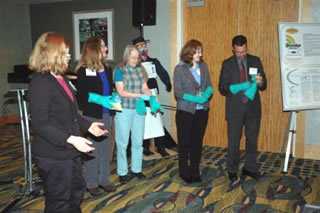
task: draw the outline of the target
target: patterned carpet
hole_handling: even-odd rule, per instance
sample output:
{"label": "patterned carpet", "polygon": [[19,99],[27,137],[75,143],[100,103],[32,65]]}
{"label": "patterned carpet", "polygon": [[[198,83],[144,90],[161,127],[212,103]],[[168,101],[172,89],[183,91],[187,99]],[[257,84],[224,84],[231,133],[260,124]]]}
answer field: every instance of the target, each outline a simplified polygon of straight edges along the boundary
{"label": "patterned carpet", "polygon": [[[129,183],[121,185],[118,181],[117,176],[112,171],[112,181],[117,187],[117,191],[113,193],[106,193],[94,199],[87,193],[82,206],[83,212],[115,212],[119,213],[130,212],[138,213],[145,212],[222,212],[226,213],[237,212],[246,212],[250,213],[263,212],[269,213],[274,212],[320,212],[320,210],[309,210],[303,205],[320,205],[320,161],[300,159],[294,159],[290,160],[288,175],[281,175],[283,156],[279,154],[269,153],[260,153],[258,159],[261,172],[265,173],[264,177],[258,181],[248,178],[237,188],[230,190],[225,171],[225,149],[205,146],[203,150],[203,158],[201,163],[202,183],[187,185],[178,177],[177,156],[170,156],[166,158],[143,161],[143,170],[148,178],[144,180],[132,179]],[[42,212],[43,206],[43,196],[36,194],[29,194],[23,193],[24,189],[23,154],[22,146],[19,136],[19,127],[14,125],[0,127],[0,204],[0,212]]]}

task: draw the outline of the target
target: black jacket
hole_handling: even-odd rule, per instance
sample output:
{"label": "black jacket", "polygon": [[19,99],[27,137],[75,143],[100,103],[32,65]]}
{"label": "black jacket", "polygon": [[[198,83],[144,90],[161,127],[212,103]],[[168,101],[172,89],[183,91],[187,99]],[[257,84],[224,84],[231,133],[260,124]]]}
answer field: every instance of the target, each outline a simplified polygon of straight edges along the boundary
{"label": "black jacket", "polygon": [[[250,112],[250,115],[255,116],[261,116],[261,108],[260,95],[258,90],[256,94],[256,95],[253,101],[250,101],[244,105],[241,100],[243,94],[239,93],[235,95],[231,94],[228,87],[232,84],[239,83],[240,79],[240,74],[239,67],[237,63],[237,60],[235,56],[231,56],[231,57],[227,59],[223,62],[220,75],[219,86],[219,90],[222,95],[226,96],[226,103],[225,107],[226,117],[227,121],[231,117],[237,116],[241,116],[245,112]],[[257,88],[261,91],[265,90],[267,86],[267,82],[266,78],[261,61],[258,57],[247,54],[247,68],[254,67],[258,69],[258,73],[260,73],[263,79],[263,84]],[[247,69],[247,74],[249,74]]]}
{"label": "black jacket", "polygon": [[[97,72],[95,76],[87,76],[86,73],[86,67],[80,67],[77,72],[77,97],[79,105],[80,110],[83,112],[83,115],[100,119],[102,118],[103,110],[102,106],[92,103],[88,103],[88,93],[91,92],[97,93],[101,95],[103,95],[103,87],[102,82]],[[112,91],[113,86],[112,77],[112,71],[106,67],[105,68],[110,87],[110,94]]]}
{"label": "black jacket", "polygon": [[[62,160],[65,159],[72,159],[80,154],[74,147],[66,142],[68,137],[72,135],[77,136],[81,136],[81,131],[79,130],[87,131],[91,123],[78,114],[78,109],[76,100],[72,101],[61,86],[59,84],[55,77],[48,73],[45,74],[35,73],[32,77],[29,87],[30,108],[31,118],[31,125],[33,130],[34,136],[32,143],[32,153],[36,156]],[[69,85],[69,87],[72,92],[72,88]],[[69,82],[66,78],[65,82]]]}

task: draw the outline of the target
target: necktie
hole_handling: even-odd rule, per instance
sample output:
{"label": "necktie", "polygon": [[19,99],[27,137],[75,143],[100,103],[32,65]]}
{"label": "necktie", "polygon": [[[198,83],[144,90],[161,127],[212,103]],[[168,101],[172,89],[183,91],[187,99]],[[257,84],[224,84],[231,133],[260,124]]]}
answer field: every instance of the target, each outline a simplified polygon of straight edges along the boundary
{"label": "necktie", "polygon": [[[245,67],[242,61],[241,61],[239,65],[240,75],[240,83],[246,81],[247,79],[247,75]],[[245,96],[243,92],[242,91],[242,95],[241,99],[242,103],[246,103],[248,102],[248,98]]]}
{"label": "necktie", "polygon": [[240,83],[246,81],[247,80],[247,76],[244,64],[242,63],[244,62],[240,62],[239,66],[240,72]]}

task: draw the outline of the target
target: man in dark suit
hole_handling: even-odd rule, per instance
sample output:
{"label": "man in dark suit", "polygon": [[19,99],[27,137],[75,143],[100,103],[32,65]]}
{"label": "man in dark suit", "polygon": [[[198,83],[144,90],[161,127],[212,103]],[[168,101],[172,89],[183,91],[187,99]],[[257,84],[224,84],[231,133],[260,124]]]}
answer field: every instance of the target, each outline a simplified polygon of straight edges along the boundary
{"label": "man in dark suit", "polygon": [[[259,91],[266,90],[267,82],[261,61],[257,56],[247,54],[247,40],[245,36],[241,35],[237,35],[232,40],[233,54],[234,55],[223,61],[219,83],[219,90],[222,95],[226,97],[226,103],[225,108],[228,133],[228,147],[227,168],[231,186],[239,183],[238,175],[237,175],[240,158],[240,150],[239,152],[240,142],[243,128],[244,126],[246,141],[246,150],[245,163],[242,172],[243,179],[247,176],[257,179],[261,176],[258,170],[256,161],[257,151],[257,141],[259,132],[261,116],[261,105]],[[233,90],[237,86],[238,91]],[[253,96],[248,95],[250,92]]]}

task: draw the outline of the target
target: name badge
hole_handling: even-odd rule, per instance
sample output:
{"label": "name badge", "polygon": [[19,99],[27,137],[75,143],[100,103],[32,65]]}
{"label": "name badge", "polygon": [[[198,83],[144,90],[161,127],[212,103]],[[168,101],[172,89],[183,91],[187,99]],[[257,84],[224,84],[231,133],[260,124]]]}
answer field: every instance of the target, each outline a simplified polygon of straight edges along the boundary
{"label": "name badge", "polygon": [[157,78],[156,68],[154,64],[151,62],[143,62],[141,63],[143,67],[144,67],[146,72],[147,72],[148,78]]}
{"label": "name badge", "polygon": [[86,68],[85,72],[86,70],[86,76],[97,76],[97,75],[96,71]]}
{"label": "name badge", "polygon": [[254,67],[250,67],[249,70],[249,74],[252,75],[257,75],[258,73],[258,68]]}

